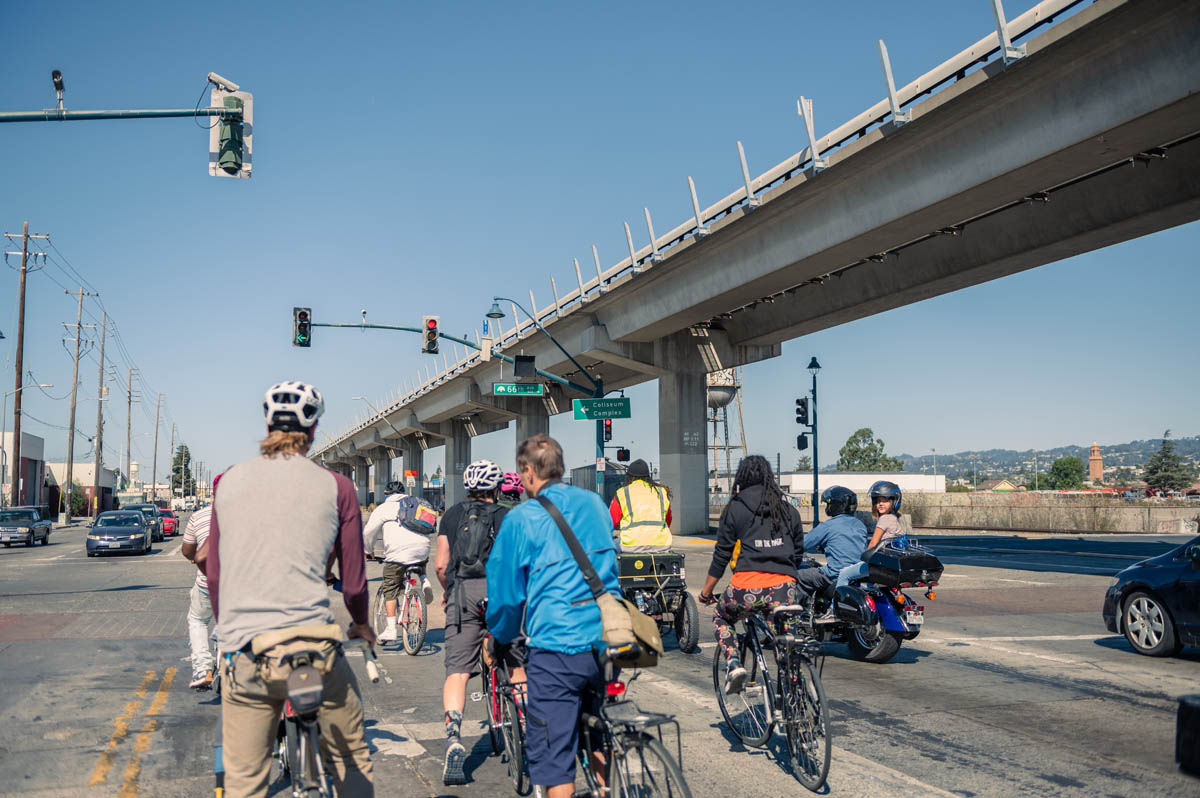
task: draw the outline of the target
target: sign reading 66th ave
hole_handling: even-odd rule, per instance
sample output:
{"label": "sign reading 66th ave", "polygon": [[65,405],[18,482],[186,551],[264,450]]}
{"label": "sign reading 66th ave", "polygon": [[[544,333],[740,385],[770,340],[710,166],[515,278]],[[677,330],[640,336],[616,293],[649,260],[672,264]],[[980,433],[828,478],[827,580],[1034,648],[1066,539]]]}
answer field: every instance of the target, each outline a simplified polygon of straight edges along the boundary
{"label": "sign reading 66th ave", "polygon": [[630,399],[621,397],[616,398],[578,399],[573,399],[573,419],[578,420],[625,419],[631,418]]}

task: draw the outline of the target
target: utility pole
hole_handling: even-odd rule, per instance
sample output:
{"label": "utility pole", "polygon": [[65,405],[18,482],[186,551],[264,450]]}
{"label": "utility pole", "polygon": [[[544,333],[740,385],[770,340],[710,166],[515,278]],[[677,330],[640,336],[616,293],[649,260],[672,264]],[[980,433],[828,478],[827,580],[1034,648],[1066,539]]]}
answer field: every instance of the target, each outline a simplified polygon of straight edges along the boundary
{"label": "utility pole", "polygon": [[[18,332],[15,359],[13,454],[11,462],[13,466],[10,499],[10,506],[21,505],[20,487],[21,477],[21,462],[20,458],[23,357],[27,265],[30,254],[29,249],[29,239],[40,239],[49,240],[49,234],[30,234],[28,220],[23,224],[19,291]],[[5,233],[5,237],[12,241],[16,235]],[[45,253],[34,253],[34,257],[41,256],[45,261]]]}
{"label": "utility pole", "polygon": [[128,371],[127,412],[127,436],[125,458],[125,472],[127,480],[132,484],[131,463],[131,411],[134,387],[132,382],[134,369],[131,366]]}
{"label": "utility pole", "polygon": [[156,503],[157,488],[156,478],[157,480],[157,470],[158,438],[161,404],[161,391],[157,396],[155,420],[154,451],[152,461],[151,503]]}
{"label": "utility pole", "polygon": [[[60,493],[60,510],[65,523],[69,525],[71,518],[71,498],[73,486],[73,454],[75,433],[76,403],[79,377],[78,373],[82,327],[94,327],[94,325],[82,325],[82,304],[84,296],[97,296],[98,294],[86,292],[82,286],[75,295],[68,291],[64,293],[78,296],[77,319],[75,326],[75,341],[73,375],[69,415],[66,472],[63,487],[66,497],[64,502],[62,490]],[[64,327],[72,326],[64,323]]]}
{"label": "utility pole", "polygon": [[97,402],[97,419],[96,426],[94,471],[91,516],[97,515],[100,510],[100,476],[103,460],[102,452],[103,444],[103,411],[104,391],[105,347],[107,320],[106,311],[102,311],[102,317]]}
{"label": "utility pole", "polygon": [[171,436],[169,460],[169,499],[173,510],[174,504],[173,482],[174,460],[175,450],[174,445],[176,425],[173,422],[171,430]]}

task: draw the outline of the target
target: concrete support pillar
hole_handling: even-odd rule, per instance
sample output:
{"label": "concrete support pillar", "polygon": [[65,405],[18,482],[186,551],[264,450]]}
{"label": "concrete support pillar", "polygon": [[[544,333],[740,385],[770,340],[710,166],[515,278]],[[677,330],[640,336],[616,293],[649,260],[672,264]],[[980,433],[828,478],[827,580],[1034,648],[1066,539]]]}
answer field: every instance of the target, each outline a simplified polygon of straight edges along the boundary
{"label": "concrete support pillar", "polygon": [[423,450],[417,440],[413,438],[408,438],[404,440],[403,457],[403,470],[416,472],[415,485],[407,492],[419,497],[423,495],[423,477],[424,473],[423,458]]}
{"label": "concrete support pillar", "polygon": [[444,473],[445,495],[445,507],[449,508],[452,504],[465,500],[466,494],[462,481],[463,473],[471,461],[471,438],[464,423],[456,420],[444,423],[444,427],[449,429],[449,434],[445,441],[446,449]]}
{"label": "concrete support pillar", "polygon": [[354,465],[354,481],[357,489],[357,493],[359,504],[365,506],[370,502],[369,485],[369,462],[364,458],[360,458]]}
{"label": "concrete support pillar", "polygon": [[517,406],[519,415],[516,421],[516,445],[536,434],[541,433],[549,434],[549,415],[544,404],[540,398],[528,398],[520,400]]}
{"label": "concrete support pillar", "polygon": [[707,393],[706,378],[704,372],[677,372],[659,378],[659,433],[660,453],[659,480],[673,489],[673,532],[684,535],[708,532],[706,451],[706,419]]}
{"label": "concrete support pillar", "polygon": [[383,449],[383,454],[375,458],[373,465],[374,471],[374,500],[377,504],[382,503],[385,499],[385,488],[388,482],[392,480],[391,471],[391,457],[387,451]]}

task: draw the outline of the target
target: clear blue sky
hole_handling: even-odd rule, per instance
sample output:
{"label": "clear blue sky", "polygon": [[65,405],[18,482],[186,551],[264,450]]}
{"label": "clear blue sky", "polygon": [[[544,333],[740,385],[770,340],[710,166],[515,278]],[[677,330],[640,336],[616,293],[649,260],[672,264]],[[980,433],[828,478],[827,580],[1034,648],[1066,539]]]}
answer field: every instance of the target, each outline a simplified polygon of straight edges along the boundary
{"label": "clear blue sky", "polygon": [[[814,98],[819,135],[883,97],[875,39],[885,38],[901,85],[985,35],[993,26],[987,0],[933,0],[923,3],[796,4],[490,3],[374,4],[256,3],[223,10],[201,4],[24,3],[5,8],[0,110],[51,107],[50,69],[64,71],[68,109],[192,107],[211,69],[255,93],[254,179],[220,180],[206,175],[207,134],[188,119],[0,125],[5,152],[0,227],[52,233],[54,263],[29,279],[26,366],[55,389],[26,396],[26,430],[45,436],[51,459],[63,457],[67,433],[31,420],[66,426],[71,363],[59,339],[74,310],[68,262],[101,292],[128,352],[107,351],[122,372],[107,419],[106,460],[114,463],[125,432],[124,375],[130,360],[143,370],[143,400],[133,410],[134,456],[149,467],[155,393],[199,458],[219,467],[250,456],[261,433],[260,393],[277,379],[309,379],[325,392],[330,432],[366,408],[353,395],[380,396],[425,366],[414,335],[317,330],[311,350],[290,347],[290,307],[310,304],[318,321],[356,321],[364,307],[373,321],[416,325],[422,313],[440,313],[446,332],[475,330],[494,292],[549,298],[549,276],[573,281],[572,256],[588,263],[593,242],[607,267],[624,250],[623,220],[639,232],[643,204],[665,231],[691,214],[685,178],[692,174],[705,204],[740,184],[734,141],[742,140],[755,175],[796,152],[805,141],[794,103],[800,94]],[[788,342],[781,358],[745,369],[747,434],[752,449],[772,455],[794,436],[793,399],[808,387],[807,359],[821,360],[821,462],[830,462],[850,432],[869,425],[893,453],[1118,442],[1162,433],[1195,434],[1200,377],[1190,361],[1198,330],[1200,226],[1193,224]],[[652,382],[630,392],[637,419],[617,425],[617,440],[657,460],[656,388]],[[0,308],[1,360],[14,351],[17,273],[7,269]],[[575,466],[588,458],[590,429],[563,416],[551,422]],[[95,424],[95,352],[82,365],[78,427],[89,435]],[[514,442],[511,430],[476,439],[476,453],[509,462]],[[168,428],[164,421],[159,460],[166,460]],[[1033,4],[1008,2],[1010,18]]]}

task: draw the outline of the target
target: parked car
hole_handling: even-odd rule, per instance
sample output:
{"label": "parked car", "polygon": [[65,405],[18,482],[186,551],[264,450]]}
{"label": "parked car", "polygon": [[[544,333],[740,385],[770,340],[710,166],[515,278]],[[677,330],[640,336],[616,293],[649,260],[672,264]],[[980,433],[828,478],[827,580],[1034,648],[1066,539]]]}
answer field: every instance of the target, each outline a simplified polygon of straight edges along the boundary
{"label": "parked car", "polygon": [[36,508],[20,508],[0,509],[0,540],[6,548],[21,542],[27,547],[31,547],[39,540],[44,545],[48,544],[51,527],[51,521],[42,519]]}
{"label": "parked car", "polygon": [[88,525],[86,551],[88,558],[103,553],[122,551],[132,551],[143,554],[148,553],[152,545],[152,532],[145,516],[139,511],[125,509],[100,513],[92,524]]}
{"label": "parked car", "polygon": [[121,509],[140,511],[146,517],[151,533],[151,539],[155,542],[160,541],[164,539],[163,525],[158,509],[155,505],[147,503],[130,505]]}
{"label": "parked car", "polygon": [[1184,646],[1200,646],[1200,535],[1164,554],[1134,564],[1118,573],[1105,596],[1102,612],[1106,626],[1110,632],[1123,634],[1136,652],[1150,656],[1173,656]]}
{"label": "parked car", "polygon": [[182,532],[179,526],[179,521],[173,510],[167,509],[159,509],[158,512],[162,522],[164,536],[181,534]]}

